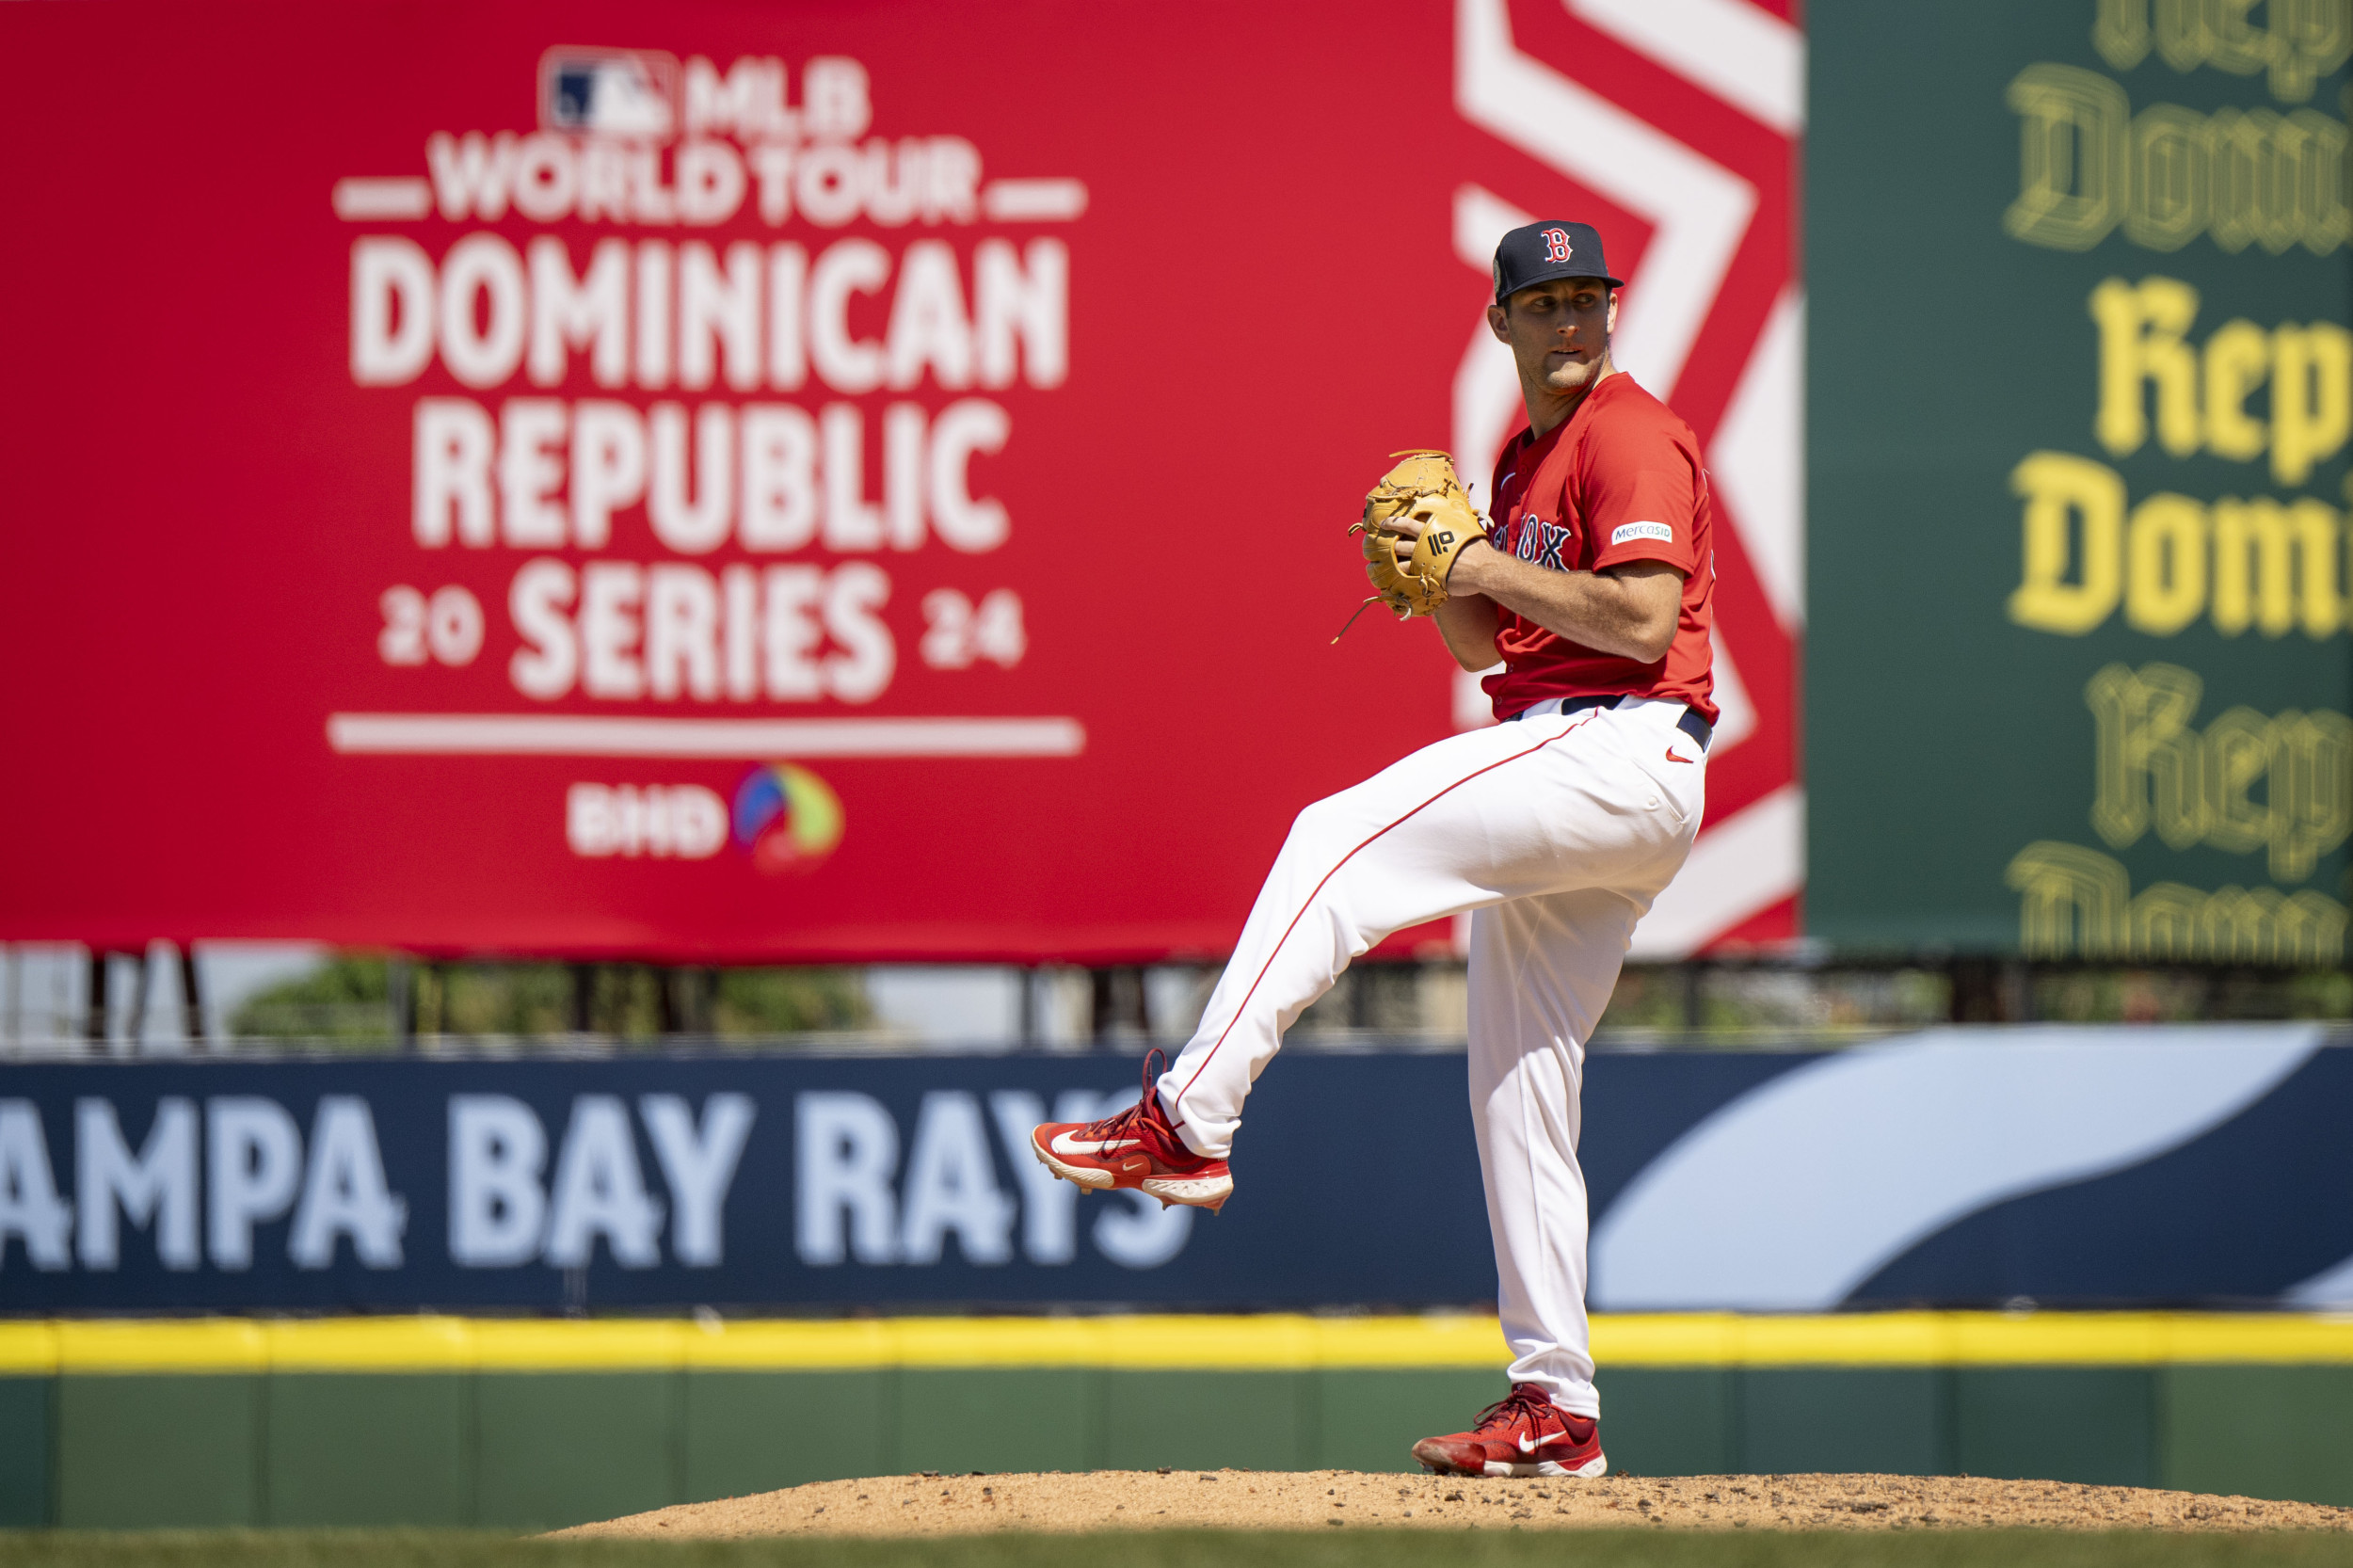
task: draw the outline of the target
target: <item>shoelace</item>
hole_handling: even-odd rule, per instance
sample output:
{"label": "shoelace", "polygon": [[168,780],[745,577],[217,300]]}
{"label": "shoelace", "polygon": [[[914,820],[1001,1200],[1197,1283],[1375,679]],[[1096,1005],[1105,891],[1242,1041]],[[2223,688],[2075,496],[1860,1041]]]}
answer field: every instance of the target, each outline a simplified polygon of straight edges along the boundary
{"label": "shoelace", "polygon": [[1507,1397],[1483,1410],[1473,1431],[1483,1431],[1493,1424],[1508,1427],[1516,1420],[1528,1421],[1531,1435],[1539,1430],[1544,1416],[1556,1410],[1545,1394],[1534,1384],[1522,1384],[1513,1385]]}
{"label": "shoelace", "polygon": [[1152,1048],[1144,1058],[1142,1078],[1142,1094],[1135,1104],[1089,1125],[1086,1130],[1089,1137],[1097,1140],[1108,1140],[1127,1131],[1140,1121],[1149,1121],[1156,1127],[1165,1128],[1165,1119],[1159,1114],[1155,1088],[1158,1076],[1166,1066],[1165,1054],[1160,1048]]}

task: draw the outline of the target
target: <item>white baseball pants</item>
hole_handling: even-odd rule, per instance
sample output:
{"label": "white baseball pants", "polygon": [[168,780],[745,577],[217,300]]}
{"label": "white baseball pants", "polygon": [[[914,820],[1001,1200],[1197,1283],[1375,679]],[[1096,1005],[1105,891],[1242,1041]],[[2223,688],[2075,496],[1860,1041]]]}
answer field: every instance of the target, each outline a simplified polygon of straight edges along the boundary
{"label": "white baseball pants", "polygon": [[1185,1144],[1202,1156],[1227,1156],[1250,1086],[1278,1050],[1282,1034],[1352,961],[1395,931],[1472,910],[1468,1064],[1471,1106],[1498,1271],[1502,1326],[1513,1355],[1511,1380],[1539,1384],[1563,1410],[1598,1416],[1585,1308],[1587,1199],[1577,1154],[1583,1048],[1610,997],[1636,924],[1681,866],[1701,823],[1705,754],[1677,725],[1681,703],[1634,698],[1562,717],[1551,702],[1513,722],[1444,739],[1298,815],[1196,1032],[1157,1088]]}

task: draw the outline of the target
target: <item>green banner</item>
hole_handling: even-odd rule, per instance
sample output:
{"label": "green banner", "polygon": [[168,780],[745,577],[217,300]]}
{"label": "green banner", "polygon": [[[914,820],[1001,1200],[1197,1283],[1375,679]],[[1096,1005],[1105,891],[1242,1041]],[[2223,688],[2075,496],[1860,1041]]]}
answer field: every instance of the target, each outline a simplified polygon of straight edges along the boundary
{"label": "green banner", "polygon": [[1972,5],[1813,0],[1807,214],[1810,569],[1806,689],[1810,854],[1805,929],[1839,952],[1949,951],[2123,961],[2344,963],[2353,800],[2353,566],[2346,454],[2353,409],[2353,246],[2345,153],[2353,0],[1987,0]]}

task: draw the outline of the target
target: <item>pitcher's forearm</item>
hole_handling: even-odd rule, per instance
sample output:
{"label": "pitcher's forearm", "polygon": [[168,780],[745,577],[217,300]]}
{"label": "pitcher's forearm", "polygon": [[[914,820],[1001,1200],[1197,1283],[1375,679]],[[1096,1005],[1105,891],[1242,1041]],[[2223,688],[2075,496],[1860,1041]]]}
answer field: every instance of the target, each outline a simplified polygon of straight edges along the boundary
{"label": "pitcher's forearm", "polygon": [[1434,618],[1450,653],[1462,668],[1472,671],[1489,669],[1501,661],[1494,642],[1500,624],[1495,602],[1480,595],[1456,595],[1435,609]]}
{"label": "pitcher's forearm", "polygon": [[1663,658],[1678,623],[1681,575],[1663,564],[1639,563],[1599,573],[1550,569],[1484,547],[1465,552],[1456,563],[1449,584],[1450,591],[1503,606],[1561,636],[1596,650],[1650,664]]}

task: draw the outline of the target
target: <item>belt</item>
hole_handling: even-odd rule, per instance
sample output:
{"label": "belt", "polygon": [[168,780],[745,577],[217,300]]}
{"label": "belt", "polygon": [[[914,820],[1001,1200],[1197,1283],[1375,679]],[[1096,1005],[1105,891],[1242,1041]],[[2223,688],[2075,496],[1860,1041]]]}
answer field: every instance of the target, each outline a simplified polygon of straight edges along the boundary
{"label": "belt", "polygon": [[[1693,710],[1688,707],[1676,723],[1676,728],[1689,736],[1705,751],[1709,746],[1713,728]],[[1623,699],[1623,694],[1565,698],[1561,702],[1559,712],[1564,714],[1598,708],[1613,706]],[[1512,714],[1506,722],[1513,722],[1524,717],[1527,710]]]}

